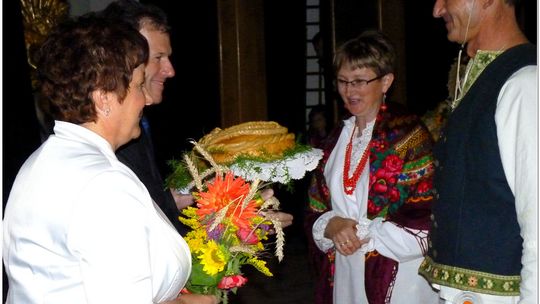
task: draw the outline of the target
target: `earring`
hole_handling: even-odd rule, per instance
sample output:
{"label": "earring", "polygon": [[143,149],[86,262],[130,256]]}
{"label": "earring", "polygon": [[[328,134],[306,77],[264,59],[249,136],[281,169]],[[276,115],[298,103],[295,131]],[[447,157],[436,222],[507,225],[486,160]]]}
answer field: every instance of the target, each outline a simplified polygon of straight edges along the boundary
{"label": "earring", "polygon": [[110,113],[111,109],[110,111],[110,108],[106,108],[108,109],[105,109],[105,116],[108,117]]}
{"label": "earring", "polygon": [[386,96],[386,94],[383,94],[383,97],[381,105],[381,109],[382,111],[386,111],[387,110],[387,106],[385,102]]}

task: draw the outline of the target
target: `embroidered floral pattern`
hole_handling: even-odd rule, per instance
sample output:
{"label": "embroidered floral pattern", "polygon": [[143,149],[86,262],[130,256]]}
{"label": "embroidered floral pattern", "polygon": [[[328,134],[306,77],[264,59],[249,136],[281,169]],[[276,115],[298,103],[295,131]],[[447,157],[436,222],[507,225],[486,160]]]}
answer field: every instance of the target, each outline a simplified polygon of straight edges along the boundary
{"label": "embroidered floral pattern", "polygon": [[[404,161],[398,157],[392,149],[384,151],[378,151],[378,147],[373,147],[371,151],[370,158],[371,164],[370,169],[371,173],[369,186],[370,188],[368,200],[368,216],[371,220],[376,217],[385,216],[387,212],[395,212],[404,202],[406,195],[404,187],[398,184],[398,177],[403,167]],[[379,140],[377,144],[384,146],[386,144]]]}
{"label": "embroidered floral pattern", "polygon": [[432,261],[430,257],[426,257],[420,266],[419,273],[425,277],[429,282],[459,289],[487,294],[506,296],[515,296],[519,295],[519,285],[521,280],[520,276],[508,276],[498,275],[438,264]]}
{"label": "embroidered floral pattern", "polygon": [[460,93],[458,98],[451,104],[452,109],[456,108],[461,100],[466,94],[470,88],[486,67],[502,53],[502,51],[490,51],[478,50],[476,55],[468,62],[466,75],[466,80]]}
{"label": "embroidered floral pattern", "polygon": [[413,184],[419,182],[417,181],[423,178],[423,177],[431,175],[434,172],[433,159],[431,155],[428,155],[418,160],[405,163],[403,167],[403,171],[401,173],[398,177],[398,182],[404,184]]}

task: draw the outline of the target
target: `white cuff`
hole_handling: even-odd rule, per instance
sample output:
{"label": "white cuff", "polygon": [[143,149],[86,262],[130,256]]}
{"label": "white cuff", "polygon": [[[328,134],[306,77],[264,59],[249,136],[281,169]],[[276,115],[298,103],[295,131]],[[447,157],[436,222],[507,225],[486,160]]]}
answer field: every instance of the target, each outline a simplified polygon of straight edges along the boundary
{"label": "white cuff", "polygon": [[330,219],[337,215],[335,211],[331,210],[324,213],[317,219],[313,225],[312,232],[314,241],[317,246],[321,251],[326,252],[330,249],[334,247],[334,244],[332,240],[324,237],[324,233],[328,223]]}
{"label": "white cuff", "polygon": [[366,218],[362,218],[356,226],[357,230],[357,237],[361,240],[369,237],[369,241],[361,246],[359,250],[361,253],[365,254],[365,253],[373,251],[375,249],[375,245],[374,240],[370,238],[370,232],[369,228],[372,222],[372,221]]}

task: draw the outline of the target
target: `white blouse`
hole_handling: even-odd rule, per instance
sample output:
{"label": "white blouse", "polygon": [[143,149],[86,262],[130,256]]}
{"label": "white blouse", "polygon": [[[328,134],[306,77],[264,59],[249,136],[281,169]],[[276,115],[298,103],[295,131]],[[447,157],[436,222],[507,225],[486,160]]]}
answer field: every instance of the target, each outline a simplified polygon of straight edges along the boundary
{"label": "white blouse", "polygon": [[174,299],[185,284],[191,272],[191,257],[188,246],[152,200],[145,187],[130,169],[118,161],[109,143],[94,132],[74,124],[57,121],[54,134],[36,151],[32,154],[19,171],[8,200],[3,225],[3,257],[9,281],[9,291],[6,303],[71,303],[145,303],[157,303]]}
{"label": "white blouse", "polygon": [[[332,210],[321,215],[313,225],[313,234],[316,245],[324,252],[334,247],[332,240],[324,237],[324,231],[329,220],[335,216],[354,219],[358,222],[358,237],[362,239],[369,236],[370,241],[359,250],[350,256],[344,256],[336,251],[334,284],[334,303],[367,303],[364,285],[365,253],[376,249],[379,253],[400,262],[391,299],[391,304],[408,304],[413,298],[418,303],[437,303],[437,295],[425,280],[418,273],[418,268],[423,258],[421,249],[415,237],[397,226],[390,222],[382,222],[382,218],[377,218],[371,221],[367,218],[367,208],[369,177],[369,164],[365,167],[360,177],[355,190],[352,195],[348,195],[344,192],[343,183],[343,170],[345,151],[355,125],[355,116],[347,119],[339,138],[325,166],[324,174],[330,193]],[[361,135],[360,139],[354,142],[354,146],[358,147],[356,153],[353,148],[352,163],[357,164],[363,149],[371,139],[375,120],[367,124]],[[408,230],[419,232],[413,229]]]}

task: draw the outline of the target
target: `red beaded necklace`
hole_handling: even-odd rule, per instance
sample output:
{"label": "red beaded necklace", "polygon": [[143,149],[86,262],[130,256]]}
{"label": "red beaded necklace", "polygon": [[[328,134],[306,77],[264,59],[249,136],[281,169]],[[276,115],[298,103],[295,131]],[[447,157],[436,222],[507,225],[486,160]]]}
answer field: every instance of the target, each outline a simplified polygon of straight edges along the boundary
{"label": "red beaded necklace", "polygon": [[351,177],[347,176],[350,170],[350,166],[352,150],[352,145],[353,139],[356,129],[356,125],[355,125],[349,142],[346,148],[345,159],[343,173],[343,180],[344,190],[346,194],[351,195],[354,191],[356,187],[359,178],[367,162],[371,144],[371,140],[368,144],[362,155],[362,156],[358,165],[354,171]]}

